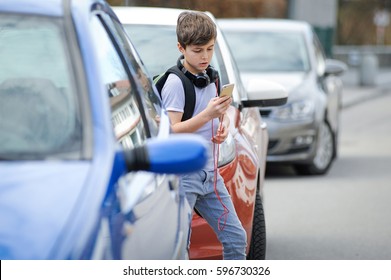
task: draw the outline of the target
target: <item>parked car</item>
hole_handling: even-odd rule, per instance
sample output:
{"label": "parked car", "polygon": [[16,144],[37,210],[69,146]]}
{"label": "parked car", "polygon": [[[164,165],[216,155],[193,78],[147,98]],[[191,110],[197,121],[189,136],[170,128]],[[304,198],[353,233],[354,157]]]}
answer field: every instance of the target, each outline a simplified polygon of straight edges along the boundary
{"label": "parked car", "polygon": [[184,196],[178,193],[178,179],[175,174],[193,172],[203,167],[207,160],[206,143],[193,135],[170,135],[168,114],[161,108],[160,99],[153,89],[152,83],[117,17],[105,1],[95,0],[2,0],[0,6],[0,136],[0,259],[188,259],[187,241],[191,210]]}
{"label": "parked car", "polygon": [[219,19],[218,22],[225,35],[237,62],[243,80],[245,84],[251,79],[268,79],[282,84],[289,91],[289,98],[286,105],[274,108],[259,108],[264,121],[268,124],[269,140],[267,163],[292,164],[299,174],[324,174],[328,171],[337,155],[338,146],[339,120],[343,87],[342,82],[339,76],[346,70],[346,65],[342,62],[326,58],[318,38],[309,24],[301,21],[278,19]]}
{"label": "parked car", "polygon": [[[221,84],[234,83],[233,103],[228,112],[231,124],[228,139],[220,146],[219,171],[223,178],[234,203],[235,208],[244,228],[247,232],[248,242],[247,254],[249,259],[265,259],[266,233],[262,199],[266,154],[268,137],[266,124],[263,122],[256,106],[283,103],[287,100],[287,93],[280,85],[259,81],[254,81],[254,90],[246,92],[241,82],[237,68],[219,28],[212,65],[221,75]],[[176,63],[180,53],[177,48],[176,25],[178,15],[184,10],[165,8],[123,7],[115,7],[114,10],[133,41],[151,75],[153,76],[164,72]],[[192,223],[192,232],[190,246],[190,259],[210,259],[222,257],[222,248],[214,232],[204,219],[195,214]],[[208,13],[211,18],[215,20],[212,14]],[[270,95],[271,91],[275,91],[274,95]]]}

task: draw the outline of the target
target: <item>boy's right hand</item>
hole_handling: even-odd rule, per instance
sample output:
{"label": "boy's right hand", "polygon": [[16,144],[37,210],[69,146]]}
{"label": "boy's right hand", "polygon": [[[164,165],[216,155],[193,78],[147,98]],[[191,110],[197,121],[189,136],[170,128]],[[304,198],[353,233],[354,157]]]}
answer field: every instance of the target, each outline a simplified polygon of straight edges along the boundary
{"label": "boy's right hand", "polygon": [[218,118],[226,112],[230,105],[232,101],[232,98],[227,96],[223,96],[225,97],[216,97],[211,99],[206,109],[207,113],[210,117],[211,119]]}

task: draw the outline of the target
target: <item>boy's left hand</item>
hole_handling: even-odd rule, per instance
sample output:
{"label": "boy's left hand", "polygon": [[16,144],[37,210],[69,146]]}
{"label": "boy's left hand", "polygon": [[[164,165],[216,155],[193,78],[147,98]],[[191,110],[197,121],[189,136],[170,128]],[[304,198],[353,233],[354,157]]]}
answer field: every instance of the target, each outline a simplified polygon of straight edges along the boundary
{"label": "boy's left hand", "polygon": [[225,123],[223,122],[221,122],[217,131],[216,135],[211,139],[213,143],[220,144],[224,142],[228,135],[228,130]]}

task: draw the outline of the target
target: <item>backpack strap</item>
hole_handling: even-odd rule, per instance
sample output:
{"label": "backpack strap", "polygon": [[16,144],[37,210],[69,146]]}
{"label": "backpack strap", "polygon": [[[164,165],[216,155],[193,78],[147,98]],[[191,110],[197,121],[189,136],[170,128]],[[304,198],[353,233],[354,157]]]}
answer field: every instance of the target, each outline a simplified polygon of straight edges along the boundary
{"label": "backpack strap", "polygon": [[170,68],[164,73],[160,75],[154,77],[154,82],[157,89],[161,97],[161,91],[170,73],[177,75],[181,79],[184,90],[185,96],[185,103],[183,116],[181,122],[189,119],[193,116],[195,105],[196,100],[196,96],[194,86],[191,80],[185,76],[185,74],[175,65]]}

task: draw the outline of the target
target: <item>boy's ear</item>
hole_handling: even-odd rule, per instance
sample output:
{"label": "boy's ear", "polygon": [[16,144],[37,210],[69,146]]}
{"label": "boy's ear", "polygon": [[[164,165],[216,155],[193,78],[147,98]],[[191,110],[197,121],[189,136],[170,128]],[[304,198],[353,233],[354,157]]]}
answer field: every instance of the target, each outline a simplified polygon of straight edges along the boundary
{"label": "boy's ear", "polygon": [[178,42],[177,41],[177,46],[179,51],[183,54],[185,52],[185,48]]}

